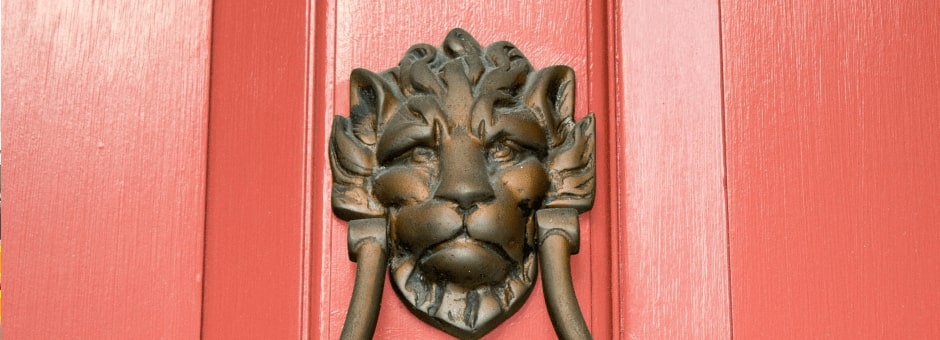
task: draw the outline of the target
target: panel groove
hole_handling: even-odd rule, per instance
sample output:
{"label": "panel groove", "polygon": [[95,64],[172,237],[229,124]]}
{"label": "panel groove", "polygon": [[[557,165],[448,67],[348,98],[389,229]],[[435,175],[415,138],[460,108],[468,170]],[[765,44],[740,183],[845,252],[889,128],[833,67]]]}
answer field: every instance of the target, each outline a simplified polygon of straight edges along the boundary
{"label": "panel groove", "polygon": [[[723,28],[721,0],[716,0],[718,16],[717,19],[720,68],[719,74],[721,105],[721,128],[722,158],[722,167],[724,175],[722,179],[722,191],[724,195],[725,232],[728,237],[728,241],[725,246],[725,250],[728,287],[732,286],[731,259],[730,255],[731,251],[730,236],[730,224],[728,182],[728,165],[727,130],[727,119],[725,101],[725,83],[724,70],[725,66],[724,49],[724,32]],[[733,340],[734,336],[734,323],[733,302],[732,289],[727,289],[728,309],[728,317],[729,337]]]}

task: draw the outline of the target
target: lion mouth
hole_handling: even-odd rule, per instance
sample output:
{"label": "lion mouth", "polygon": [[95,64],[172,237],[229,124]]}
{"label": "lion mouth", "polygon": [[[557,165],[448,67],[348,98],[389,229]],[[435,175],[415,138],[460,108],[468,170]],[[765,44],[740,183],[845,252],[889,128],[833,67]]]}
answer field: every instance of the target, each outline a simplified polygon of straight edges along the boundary
{"label": "lion mouth", "polygon": [[482,285],[495,283],[504,281],[511,270],[512,261],[499,246],[471,238],[466,233],[438,244],[428,249],[417,263],[427,277],[432,280],[449,282],[467,288],[472,288]]}

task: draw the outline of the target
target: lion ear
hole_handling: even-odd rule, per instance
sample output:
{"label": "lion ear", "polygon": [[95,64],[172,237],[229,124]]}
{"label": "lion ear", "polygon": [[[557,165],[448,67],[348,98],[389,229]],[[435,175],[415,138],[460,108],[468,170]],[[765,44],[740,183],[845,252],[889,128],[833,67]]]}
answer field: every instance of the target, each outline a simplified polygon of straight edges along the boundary
{"label": "lion ear", "polygon": [[385,215],[384,207],[376,199],[372,192],[371,176],[377,165],[373,148],[363,143],[354,135],[349,121],[345,117],[335,116],[329,146],[329,154],[333,183],[331,195],[331,203],[335,215],[347,221],[356,219],[380,217]]}
{"label": "lion ear", "polygon": [[359,68],[352,71],[350,78],[350,118],[354,135],[365,143],[371,145],[375,144],[383,126],[394,113],[398,105],[398,100],[385,81],[379,75],[367,70]]}
{"label": "lion ear", "polygon": [[365,69],[355,69],[350,76],[350,119],[339,116],[334,117],[333,128],[330,138],[329,153],[333,179],[331,199],[334,214],[345,220],[380,217],[385,213],[384,207],[377,201],[372,191],[371,177],[377,165],[375,154],[376,143],[381,133],[382,128],[397,107],[399,101],[387,84],[380,76]]}
{"label": "lion ear", "polygon": [[550,149],[547,161],[547,167],[551,183],[551,188],[544,201],[544,206],[548,208],[573,208],[581,212],[590,210],[593,205],[596,185],[595,170],[595,122],[593,113],[574,124],[571,120],[566,120],[559,130],[561,144]]}
{"label": "lion ear", "polygon": [[[575,79],[574,72],[569,66],[557,65],[540,70],[531,77],[525,92],[524,97],[527,105],[533,109],[536,116],[549,129],[552,134],[556,133],[562,125],[570,122],[572,118],[575,100]],[[562,138],[552,138],[554,144],[560,143]]]}
{"label": "lion ear", "polygon": [[575,99],[575,83],[574,72],[569,66],[552,66],[539,71],[528,85],[525,94],[526,102],[540,121],[544,124],[550,135],[550,149],[546,164],[551,181],[551,188],[544,201],[544,208],[573,208],[581,212],[588,210],[593,206],[595,189],[595,122],[592,114],[577,122],[573,118]]}

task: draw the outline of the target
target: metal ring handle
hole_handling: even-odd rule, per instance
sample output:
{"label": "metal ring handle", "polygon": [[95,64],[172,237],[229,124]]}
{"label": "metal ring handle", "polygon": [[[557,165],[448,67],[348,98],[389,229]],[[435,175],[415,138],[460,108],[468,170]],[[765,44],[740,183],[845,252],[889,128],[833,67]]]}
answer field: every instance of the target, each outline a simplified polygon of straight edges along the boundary
{"label": "metal ring handle", "polygon": [[576,209],[566,208],[555,208],[536,211],[536,217],[539,227],[539,257],[543,275],[542,281],[548,312],[557,335],[561,339],[592,339],[591,335],[580,309],[573,287],[570,262],[570,256],[577,253],[579,249],[579,232],[578,213]]}
{"label": "metal ring handle", "polygon": [[352,297],[340,339],[345,340],[362,340],[371,339],[374,335],[382,297],[387,259],[387,233],[386,220],[381,218],[350,220],[348,230],[348,248],[350,259],[358,264]]}

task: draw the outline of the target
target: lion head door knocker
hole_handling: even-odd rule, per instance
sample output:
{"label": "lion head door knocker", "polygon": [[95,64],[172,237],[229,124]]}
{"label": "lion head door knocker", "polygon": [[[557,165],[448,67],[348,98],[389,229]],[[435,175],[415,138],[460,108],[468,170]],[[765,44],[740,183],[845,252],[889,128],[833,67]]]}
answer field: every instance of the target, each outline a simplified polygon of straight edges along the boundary
{"label": "lion head door knocker", "polygon": [[330,144],[330,157],[333,175],[332,206],[335,214],[349,223],[349,257],[358,263],[356,282],[342,337],[346,339],[370,338],[374,333],[386,266],[397,296],[421,319],[459,338],[480,338],[518,310],[531,291],[541,264],[547,306],[557,334],[562,338],[591,338],[572,289],[570,256],[579,250],[578,214],[593,206],[595,183],[594,124],[593,115],[576,122],[573,117],[575,82],[572,68],[557,65],[536,71],[518,49],[508,42],[497,42],[484,48],[461,28],[450,32],[439,49],[422,43],[408,49],[398,66],[377,74],[363,69],[353,70],[350,81],[350,118],[335,117]]}

